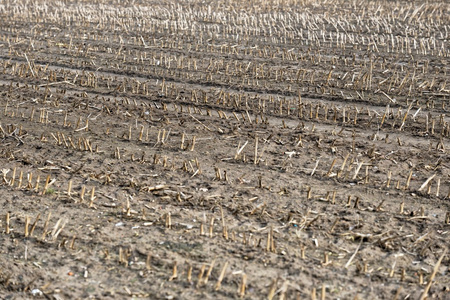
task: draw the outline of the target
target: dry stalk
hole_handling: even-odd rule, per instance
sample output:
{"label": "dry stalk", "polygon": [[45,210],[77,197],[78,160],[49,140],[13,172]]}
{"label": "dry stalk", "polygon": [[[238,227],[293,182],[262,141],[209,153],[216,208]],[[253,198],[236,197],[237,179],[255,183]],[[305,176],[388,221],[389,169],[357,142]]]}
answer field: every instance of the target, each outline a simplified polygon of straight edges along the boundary
{"label": "dry stalk", "polygon": [[320,161],[320,160],[319,158],[316,162],[316,163],[310,175],[311,176],[313,176],[315,173],[317,168]]}
{"label": "dry stalk", "polygon": [[192,283],[192,273],[193,269],[192,265],[189,264],[189,267],[187,273],[187,281],[190,283]]}
{"label": "dry stalk", "polygon": [[166,215],[165,220],[165,224],[166,228],[171,229],[172,227],[171,213],[169,211]]}
{"label": "dry stalk", "polygon": [[256,165],[258,161],[258,138],[256,135],[255,140],[254,156],[254,164]]}
{"label": "dry stalk", "polygon": [[46,180],[42,194],[42,195],[46,195],[45,194],[47,191],[49,185],[50,179],[50,175],[48,175]]}
{"label": "dry stalk", "polygon": [[246,274],[242,274],[242,279],[239,289],[239,297],[243,298],[245,296],[246,286],[247,276]]}
{"label": "dry stalk", "polygon": [[76,236],[75,234],[72,238],[71,243],[70,241],[69,249],[74,250],[75,250],[75,244]]}
{"label": "dry stalk", "polygon": [[433,284],[434,277],[435,277],[439,269],[441,263],[443,259],[447,253],[448,249],[446,248],[438,260],[433,269],[433,271],[429,278],[428,283],[423,292],[420,298],[420,300],[424,300],[427,298],[429,290],[430,289],[432,284]]}
{"label": "dry stalk", "polygon": [[269,290],[268,296],[268,300],[272,300],[274,297],[276,292],[277,284],[278,280],[276,279],[274,279],[271,284]]}
{"label": "dry stalk", "polygon": [[225,276],[226,271],[229,263],[228,262],[227,260],[222,268],[222,269],[216,284],[215,287],[215,289],[216,291],[220,289],[221,285],[221,283],[223,280]]}
{"label": "dry stalk", "polygon": [[148,253],[146,259],[146,264],[145,262],[146,268],[146,270],[150,270],[152,269],[151,266],[151,253]]}
{"label": "dry stalk", "polygon": [[169,281],[172,281],[178,277],[177,272],[177,262],[175,261],[173,266],[173,270],[172,275],[169,279]]}
{"label": "dry stalk", "polygon": [[199,273],[198,277],[197,288],[200,287],[203,281],[203,276],[205,271],[206,265],[203,264]]}
{"label": "dry stalk", "polygon": [[193,136],[191,145],[190,150],[191,152],[195,150],[194,149],[196,141],[196,136]]}
{"label": "dry stalk", "polygon": [[360,243],[353,254],[345,265],[344,268],[347,269],[350,265],[356,255],[359,250],[362,243],[363,239],[361,239]]}
{"label": "dry stalk", "polygon": [[421,191],[425,189],[431,181],[432,180],[433,180],[436,175],[436,173],[434,174],[427,179],[421,186],[418,190],[419,191]]}
{"label": "dry stalk", "polygon": [[212,238],[213,236],[214,220],[215,220],[214,217],[211,217],[209,229],[209,237]]}
{"label": "dry stalk", "polygon": [[72,181],[72,180],[70,180],[68,184],[67,193],[68,196],[71,197]]}
{"label": "dry stalk", "polygon": [[10,186],[14,186],[15,180],[16,171],[16,167],[14,167],[12,177],[9,184]]}
{"label": "dry stalk", "polygon": [[25,225],[24,232],[24,236],[27,237],[29,236],[29,228],[30,218],[31,217],[27,216],[25,218]]}
{"label": "dry stalk", "polygon": [[360,162],[360,164],[359,162],[355,171],[355,173],[352,179],[354,180],[356,179],[361,168],[363,164],[363,162]]}
{"label": "dry stalk", "polygon": [[286,298],[286,293],[288,289],[289,283],[288,279],[287,281],[286,279],[283,283],[282,287],[280,289],[280,295],[279,299],[281,300],[285,300]]}
{"label": "dry stalk", "polygon": [[49,223],[49,221],[51,216],[51,212],[49,212],[48,216],[45,223],[44,224],[43,232],[42,235],[41,239],[44,240],[45,240],[46,234],[47,236],[47,231]]}
{"label": "dry stalk", "polygon": [[337,160],[336,158],[335,158],[332,163],[329,169],[329,170],[325,176],[325,177],[329,177],[335,164]]}
{"label": "dry stalk", "polygon": [[52,232],[52,240],[55,241],[64,228],[67,222],[65,219],[61,226],[60,228],[59,226],[60,224],[62,220],[63,219],[59,219],[55,225]]}
{"label": "dry stalk", "polygon": [[248,143],[248,139],[240,148],[239,145],[235,155],[234,159],[237,159],[238,158],[240,154]]}
{"label": "dry stalk", "polygon": [[30,231],[29,235],[32,236],[35,229],[38,221],[40,218],[40,213],[36,216],[35,220],[32,225]]}
{"label": "dry stalk", "polygon": [[96,199],[95,192],[95,187],[92,187],[90,195],[90,199],[89,208],[93,208],[94,206],[94,200]]}
{"label": "dry stalk", "polygon": [[5,232],[6,234],[10,234],[10,213],[8,212],[7,211],[5,219],[6,227]]}
{"label": "dry stalk", "polygon": [[214,267],[215,263],[215,258],[211,263],[209,267],[205,277],[204,280],[204,284],[206,285],[208,281]]}
{"label": "dry stalk", "polygon": [[86,186],[83,185],[80,193],[80,202],[81,204],[84,200],[84,195],[86,190]]}

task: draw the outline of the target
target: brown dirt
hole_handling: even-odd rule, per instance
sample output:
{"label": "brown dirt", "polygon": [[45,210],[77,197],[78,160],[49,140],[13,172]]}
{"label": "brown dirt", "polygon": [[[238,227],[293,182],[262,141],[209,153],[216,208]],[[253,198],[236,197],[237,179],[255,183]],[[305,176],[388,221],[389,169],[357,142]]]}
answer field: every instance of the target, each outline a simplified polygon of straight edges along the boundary
{"label": "brown dirt", "polygon": [[450,298],[449,254],[437,263],[450,243],[449,68],[450,5],[445,1],[372,1],[354,5],[347,1],[200,1],[68,1],[0,2],[0,260],[0,299],[48,298],[53,299],[97,298],[206,299],[244,298],[251,299],[419,299],[432,279],[428,299]]}

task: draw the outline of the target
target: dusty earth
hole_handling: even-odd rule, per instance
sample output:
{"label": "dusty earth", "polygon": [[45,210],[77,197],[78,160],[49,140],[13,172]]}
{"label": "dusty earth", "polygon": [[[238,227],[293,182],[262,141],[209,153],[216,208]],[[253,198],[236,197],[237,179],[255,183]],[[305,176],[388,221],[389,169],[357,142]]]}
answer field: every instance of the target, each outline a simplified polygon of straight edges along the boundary
{"label": "dusty earth", "polygon": [[154,299],[408,299],[450,299],[449,253],[450,207],[449,111],[450,4],[446,1],[255,1],[0,1],[0,298],[99,299],[149,298]]}

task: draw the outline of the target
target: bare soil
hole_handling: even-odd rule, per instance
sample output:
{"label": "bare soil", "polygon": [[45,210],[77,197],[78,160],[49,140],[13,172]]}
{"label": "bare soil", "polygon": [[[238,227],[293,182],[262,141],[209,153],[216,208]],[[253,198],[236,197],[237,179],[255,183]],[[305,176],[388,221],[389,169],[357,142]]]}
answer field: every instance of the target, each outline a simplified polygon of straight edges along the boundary
{"label": "bare soil", "polygon": [[95,1],[0,1],[0,299],[113,299],[136,298],[163,299],[420,299],[450,299],[450,258],[446,250],[450,243],[449,67],[450,5],[445,1],[313,1]]}

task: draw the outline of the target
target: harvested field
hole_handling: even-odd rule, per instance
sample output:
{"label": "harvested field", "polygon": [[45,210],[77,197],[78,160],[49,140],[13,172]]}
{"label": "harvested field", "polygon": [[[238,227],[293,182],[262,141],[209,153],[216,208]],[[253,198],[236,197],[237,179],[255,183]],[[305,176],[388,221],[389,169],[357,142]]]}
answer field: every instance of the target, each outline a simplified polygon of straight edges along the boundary
{"label": "harvested field", "polygon": [[0,1],[0,299],[46,298],[51,299],[229,299],[450,299],[450,154],[450,4],[446,1],[356,1],[332,0],[102,1],[18,1]]}

